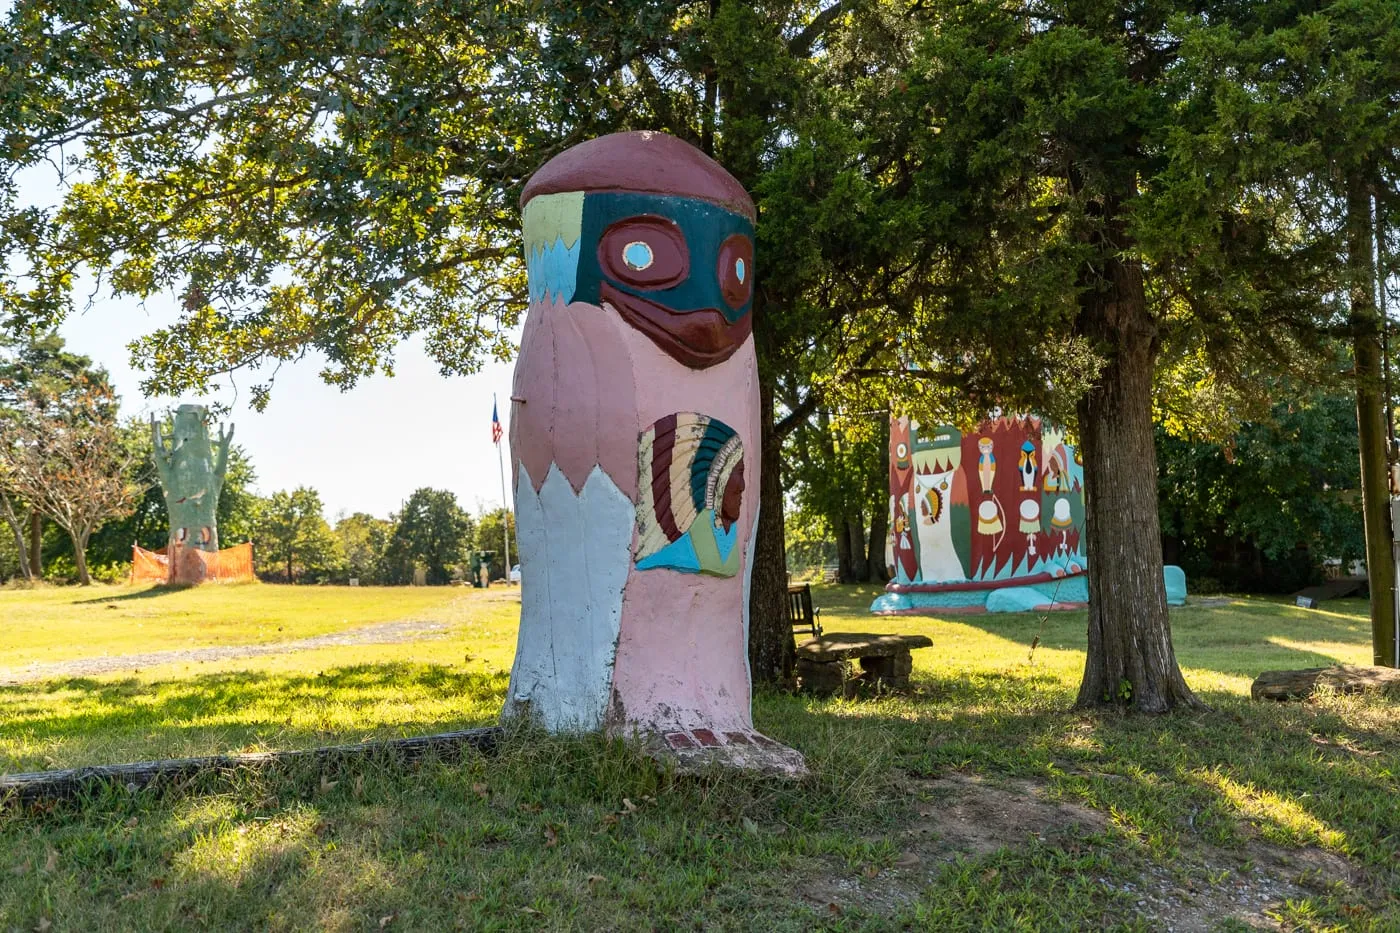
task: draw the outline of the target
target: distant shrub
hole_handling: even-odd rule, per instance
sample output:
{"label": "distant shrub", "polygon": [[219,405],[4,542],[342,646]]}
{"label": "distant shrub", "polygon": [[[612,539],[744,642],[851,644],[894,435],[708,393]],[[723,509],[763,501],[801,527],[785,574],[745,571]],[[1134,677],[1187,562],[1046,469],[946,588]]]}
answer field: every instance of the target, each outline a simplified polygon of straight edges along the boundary
{"label": "distant shrub", "polygon": [[[89,575],[93,581],[108,584],[121,584],[129,581],[131,568],[130,562],[122,561],[110,561],[101,563],[89,563],[88,568]],[[44,569],[44,581],[54,584],[74,584],[78,582],[77,566],[70,555],[57,555],[46,563]]]}
{"label": "distant shrub", "polygon": [[48,583],[63,584],[69,584],[76,583],[78,579],[77,568],[71,556],[67,555],[58,555],[47,562],[44,566],[44,578]]}
{"label": "distant shrub", "polygon": [[89,565],[89,572],[92,579],[97,582],[112,584],[120,584],[127,583],[131,576],[131,563],[127,561],[112,561],[96,565]]}

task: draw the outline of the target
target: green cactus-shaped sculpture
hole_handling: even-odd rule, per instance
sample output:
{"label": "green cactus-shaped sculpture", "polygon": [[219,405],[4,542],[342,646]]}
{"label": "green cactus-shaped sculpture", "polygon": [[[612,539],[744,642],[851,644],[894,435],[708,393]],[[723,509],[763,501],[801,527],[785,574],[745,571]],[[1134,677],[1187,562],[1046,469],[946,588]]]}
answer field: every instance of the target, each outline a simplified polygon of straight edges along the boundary
{"label": "green cactus-shaped sculpture", "polygon": [[185,404],[179,407],[174,416],[169,439],[163,437],[160,423],[153,418],[151,425],[155,461],[170,518],[169,554],[173,559],[179,551],[193,548],[213,553],[219,550],[216,514],[219,497],[223,486],[233,431],[231,424],[226,433],[220,427],[217,454],[211,444],[209,433],[209,414],[205,406]]}

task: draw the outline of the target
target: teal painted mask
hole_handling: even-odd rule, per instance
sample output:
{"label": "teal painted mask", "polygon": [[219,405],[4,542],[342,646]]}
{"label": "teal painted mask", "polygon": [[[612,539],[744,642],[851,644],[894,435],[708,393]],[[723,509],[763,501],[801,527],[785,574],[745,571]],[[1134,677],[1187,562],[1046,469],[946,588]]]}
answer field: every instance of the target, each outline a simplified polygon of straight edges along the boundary
{"label": "teal painted mask", "polygon": [[691,368],[705,368],[729,358],[751,333],[754,243],[752,223],[745,217],[705,201],[677,196],[608,192],[585,194],[579,244],[575,300],[609,306],[671,356]]}

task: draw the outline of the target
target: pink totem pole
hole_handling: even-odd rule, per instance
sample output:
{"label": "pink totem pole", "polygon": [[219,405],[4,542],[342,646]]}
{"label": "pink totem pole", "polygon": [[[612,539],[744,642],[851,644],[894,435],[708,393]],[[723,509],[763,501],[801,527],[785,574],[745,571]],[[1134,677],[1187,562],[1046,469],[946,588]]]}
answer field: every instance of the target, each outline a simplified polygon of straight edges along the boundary
{"label": "pink totem pole", "polygon": [[511,438],[522,582],[522,617],[504,718],[529,718],[553,732],[599,731],[641,739],[651,752],[690,766],[713,762],[793,774],[804,770],[802,756],[753,730],[750,680],[747,658],[748,591],[759,487],[759,399],[751,313],[754,273],[754,204],[737,180],[699,150],[664,133],[617,133],[578,145],[553,158],[531,178],[521,197],[530,300],[514,381]]}

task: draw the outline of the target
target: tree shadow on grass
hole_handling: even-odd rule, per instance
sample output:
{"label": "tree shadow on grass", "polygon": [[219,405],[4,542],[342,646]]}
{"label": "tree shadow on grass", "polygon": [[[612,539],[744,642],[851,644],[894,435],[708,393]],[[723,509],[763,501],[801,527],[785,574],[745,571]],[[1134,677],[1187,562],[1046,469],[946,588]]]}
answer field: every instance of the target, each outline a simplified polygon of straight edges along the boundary
{"label": "tree shadow on grass", "polygon": [[156,584],[145,589],[118,595],[100,596],[74,601],[78,605],[101,603],[113,603],[137,600],[153,599],[186,591],[194,587],[190,584]]}
{"label": "tree shadow on grass", "polygon": [[[417,735],[490,724],[502,704],[509,676],[503,672],[460,671],[439,665],[402,662],[351,666],[304,674],[233,671],[162,681],[73,678],[0,688],[0,715],[6,720],[4,735],[21,739],[15,754],[0,754],[0,771],[20,771],[268,749],[296,749],[385,737]],[[431,718],[447,704],[442,716]]]}
{"label": "tree shadow on grass", "polygon": [[1290,847],[1319,846],[1367,864],[1380,885],[1400,886],[1400,812],[1394,805],[1400,747],[1400,704],[1379,698],[1325,698],[1317,703],[1261,703],[1222,693],[1208,698],[1216,707],[1212,712],[1158,716],[1080,713],[1070,709],[1074,691],[1058,678],[1003,672],[916,680],[914,695],[856,701],[762,694],[756,710],[760,730],[805,752],[811,765],[835,773],[904,775],[906,787],[958,772],[1032,779],[1094,809],[1112,813],[1118,827],[1149,849],[1165,851],[1178,844],[1238,846],[1258,836]]}
{"label": "tree shadow on grass", "polygon": [[[1364,600],[1336,600],[1322,611],[1300,609],[1277,600],[1238,599],[1225,606],[1197,606],[1173,607],[1170,618],[1175,652],[1181,666],[1228,676],[1253,678],[1263,670],[1304,668],[1356,662],[1330,646],[1369,647],[1371,634]],[[1032,647],[1082,652],[1086,649],[1085,612],[979,614],[947,619],[1023,645],[1030,657]],[[1300,647],[1311,642],[1318,647]]]}

